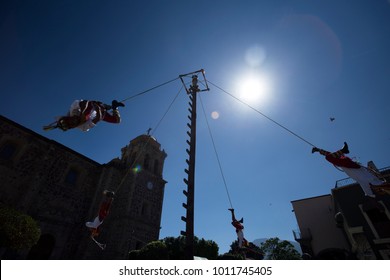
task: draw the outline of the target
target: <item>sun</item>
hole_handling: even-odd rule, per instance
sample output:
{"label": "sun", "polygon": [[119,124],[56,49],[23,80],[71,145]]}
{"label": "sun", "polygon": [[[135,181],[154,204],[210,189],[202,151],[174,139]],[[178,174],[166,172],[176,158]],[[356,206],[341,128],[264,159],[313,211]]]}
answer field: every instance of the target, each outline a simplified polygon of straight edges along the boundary
{"label": "sun", "polygon": [[271,91],[271,81],[266,75],[262,74],[252,74],[250,75],[246,75],[239,79],[238,86],[238,90],[239,98],[243,101],[248,103],[259,102],[263,102],[269,95]]}

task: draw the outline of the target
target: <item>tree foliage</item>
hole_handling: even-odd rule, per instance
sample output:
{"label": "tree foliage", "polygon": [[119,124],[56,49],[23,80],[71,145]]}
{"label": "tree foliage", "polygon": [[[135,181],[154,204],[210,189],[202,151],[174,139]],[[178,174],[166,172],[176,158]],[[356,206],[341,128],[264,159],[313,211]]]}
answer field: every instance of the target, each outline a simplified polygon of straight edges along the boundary
{"label": "tree foliage", "polygon": [[220,260],[243,260],[245,259],[243,255],[234,253],[226,253],[222,255],[219,255],[217,259]]}
{"label": "tree foliage", "polygon": [[[129,259],[139,259],[144,260],[159,259],[182,260],[186,259],[185,248],[186,242],[185,237],[181,236],[177,237],[167,237],[159,241],[155,241],[148,244],[140,250],[134,250],[129,253]],[[204,257],[208,259],[218,259],[218,245],[213,241],[209,240],[201,239],[194,237],[194,255],[197,256]]]}
{"label": "tree foliage", "polygon": [[263,252],[265,253],[265,257],[266,259],[275,260],[296,260],[301,259],[301,257],[299,253],[290,242],[285,240],[281,241],[279,238],[275,237],[276,238],[271,238],[262,243],[260,247]]}
{"label": "tree foliage", "polygon": [[197,256],[204,257],[211,260],[214,260],[218,258],[218,252],[219,248],[216,242],[215,242],[211,240],[200,239],[200,241],[197,237],[195,242],[194,249],[194,254]]}
{"label": "tree foliage", "polygon": [[130,251],[129,255],[129,259],[134,260],[165,260],[169,259],[168,250],[166,244],[161,241],[152,241],[140,250],[136,250]]}
{"label": "tree foliage", "polygon": [[236,259],[249,259],[262,260],[264,257],[264,253],[261,248],[257,247],[254,243],[250,242],[249,243],[247,247],[244,247],[240,249],[238,246],[238,241],[236,240],[230,245],[230,249],[231,248],[227,254],[230,258],[230,256],[235,256]]}
{"label": "tree foliage", "polygon": [[[219,247],[218,247],[217,243],[211,240],[200,239],[195,236],[194,239],[194,255],[202,257],[209,259],[217,259]],[[186,255],[185,253],[186,241],[185,237],[181,236],[177,237],[167,237],[162,240],[167,246],[169,253],[169,258],[172,260],[178,260],[185,259]]]}
{"label": "tree foliage", "polygon": [[11,249],[17,250],[28,249],[32,247],[39,240],[40,234],[40,229],[36,221],[32,217],[22,213],[14,209],[12,209],[0,204],[0,247],[7,247]]}

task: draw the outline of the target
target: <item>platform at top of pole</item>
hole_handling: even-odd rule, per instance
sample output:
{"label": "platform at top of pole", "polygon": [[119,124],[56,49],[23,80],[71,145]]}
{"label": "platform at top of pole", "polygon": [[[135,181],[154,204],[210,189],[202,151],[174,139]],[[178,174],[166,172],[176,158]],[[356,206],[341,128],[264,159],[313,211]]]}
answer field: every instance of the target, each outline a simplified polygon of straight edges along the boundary
{"label": "platform at top of pole", "polygon": [[[192,72],[185,74],[179,75],[180,78],[187,93],[187,94],[194,93],[194,89],[196,86],[196,92],[209,91],[209,89],[205,75],[205,73],[204,69],[200,69],[200,70]],[[199,82],[202,86],[202,88],[199,88]],[[188,84],[190,84],[190,87],[187,87]],[[198,78],[201,77],[201,79]]]}

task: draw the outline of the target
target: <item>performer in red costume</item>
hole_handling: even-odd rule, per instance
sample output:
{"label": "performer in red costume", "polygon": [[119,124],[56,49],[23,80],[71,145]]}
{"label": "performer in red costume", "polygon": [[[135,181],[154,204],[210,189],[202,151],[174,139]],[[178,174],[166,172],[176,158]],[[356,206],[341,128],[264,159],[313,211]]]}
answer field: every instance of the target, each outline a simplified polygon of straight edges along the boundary
{"label": "performer in red costume", "polygon": [[110,208],[113,201],[113,197],[115,196],[114,192],[106,190],[103,192],[104,198],[100,206],[98,214],[94,220],[93,222],[86,222],[86,226],[91,229],[91,236],[94,237],[99,235],[99,228],[100,226],[103,222],[106,217],[109,213]]}
{"label": "performer in red costume", "polygon": [[244,237],[243,231],[244,227],[242,224],[243,223],[243,219],[242,217],[239,221],[235,218],[234,209],[230,208],[229,211],[231,211],[232,218],[232,222],[231,224],[235,227],[237,235],[238,241],[238,247],[241,248],[248,245],[248,242]]}
{"label": "performer in red costume", "polygon": [[347,175],[359,183],[366,195],[371,197],[375,197],[373,190],[378,193],[384,194],[387,193],[386,189],[389,189],[390,185],[383,180],[378,177],[379,175],[376,171],[371,169],[372,168],[365,167],[354,161],[345,155],[349,153],[348,143],[344,142],[344,146],[339,150],[332,153],[322,149],[315,147],[312,149],[312,153],[318,152],[322,155],[324,155],[326,160],[333,164],[337,167],[344,171]]}
{"label": "performer in red costume", "polygon": [[[121,119],[119,114],[118,107],[124,107],[124,104],[115,100],[112,101],[112,105],[106,105],[99,101],[75,100],[71,105],[70,109],[67,115],[59,118],[57,121],[47,126],[44,126],[44,130],[49,130],[53,129],[58,128],[64,131],[74,128],[78,128],[84,131],[87,131],[95,126],[101,120],[112,123],[120,123]],[[112,114],[107,111],[112,109]]]}

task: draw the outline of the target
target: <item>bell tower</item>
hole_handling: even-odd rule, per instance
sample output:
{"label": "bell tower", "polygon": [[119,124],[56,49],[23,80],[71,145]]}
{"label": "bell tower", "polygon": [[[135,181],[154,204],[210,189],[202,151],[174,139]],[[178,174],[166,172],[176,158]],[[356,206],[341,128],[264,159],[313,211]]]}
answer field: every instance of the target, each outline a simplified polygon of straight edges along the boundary
{"label": "bell tower", "polygon": [[164,162],[167,155],[155,138],[148,134],[144,134],[132,139],[128,145],[121,149],[121,157],[112,160],[108,163],[103,165],[98,178],[98,185],[95,190],[95,196],[89,216],[95,215],[104,189],[108,189],[116,192],[109,214],[102,225],[102,230],[98,237],[100,242],[106,243],[106,247],[103,251],[90,240],[87,240],[88,247],[82,249],[84,259],[127,259],[129,251],[140,249],[148,243],[159,239],[164,193],[166,181],[162,177]]}
{"label": "bell tower", "polygon": [[132,179],[131,186],[127,195],[128,199],[127,213],[130,219],[129,232],[130,230],[129,243],[129,250],[139,249],[151,241],[160,239],[159,238],[164,192],[166,182],[162,176],[165,159],[167,155],[155,138],[148,134],[141,135],[130,141],[129,145],[122,149],[121,161],[126,167],[127,171]]}

